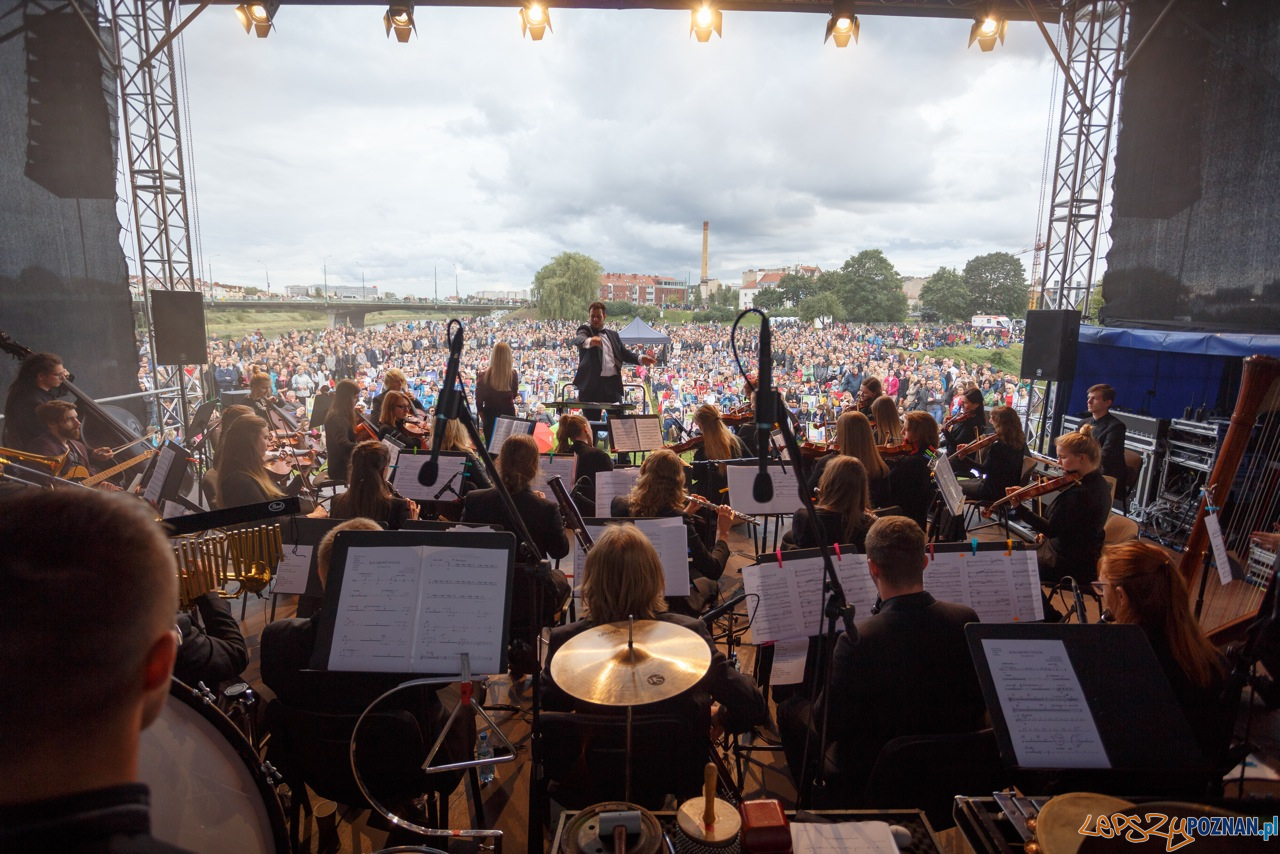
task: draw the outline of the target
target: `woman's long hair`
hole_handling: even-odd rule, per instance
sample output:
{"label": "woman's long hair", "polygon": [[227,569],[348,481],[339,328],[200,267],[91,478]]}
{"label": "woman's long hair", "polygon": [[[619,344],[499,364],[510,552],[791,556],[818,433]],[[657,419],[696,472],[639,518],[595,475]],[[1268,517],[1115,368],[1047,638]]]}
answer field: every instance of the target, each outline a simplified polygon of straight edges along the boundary
{"label": "woman's long hair", "polygon": [[581,596],[590,620],[596,625],[627,620],[631,615],[638,619],[652,619],[666,610],[664,591],[665,584],[660,559],[652,544],[633,524],[609,525],[597,538],[586,559],[581,586]]}
{"label": "woman's long hair", "polygon": [[410,415],[413,411],[412,398],[404,392],[392,390],[384,393],[378,418],[380,424],[393,427],[398,425],[395,415],[395,407],[399,402],[408,405]]}
{"label": "woman's long hair", "polygon": [[330,412],[340,414],[353,428],[356,422],[356,416],[355,403],[359,396],[359,387],[353,380],[345,379],[338,382],[334,391],[334,399],[331,405]]}
{"label": "woman's long hair", "polygon": [[577,437],[590,431],[590,425],[583,416],[571,413],[560,416],[557,426],[557,441],[555,453],[571,453],[574,449],[573,445]]}
{"label": "woman's long hair", "polygon": [[465,451],[474,454],[474,447],[466,430],[459,419],[454,418],[446,421],[441,438],[441,450],[452,451]]}
{"label": "woman's long hair", "polygon": [[631,516],[642,517],[656,516],[672,510],[681,510],[686,502],[684,464],[676,454],[667,449],[659,449],[651,454],[643,463],[635,483],[627,497]]}
{"label": "woman's long hair", "polygon": [[388,518],[393,496],[392,488],[385,479],[385,472],[390,462],[390,454],[386,446],[377,441],[365,441],[356,445],[351,456],[347,490],[342,501],[349,517],[365,517],[381,520]]}
{"label": "woman's long hair", "polygon": [[704,404],[695,411],[693,421],[700,428],[703,438],[703,448],[706,458],[710,460],[732,459],[741,455],[740,441],[732,434],[724,423],[719,408],[712,404]]}
{"label": "woman's long hair", "polygon": [[539,455],[537,443],[530,435],[512,435],[502,444],[497,460],[498,473],[509,492],[513,494],[523,491],[536,479],[539,471]]}
{"label": "woman's long hair", "polygon": [[498,341],[493,347],[486,374],[486,381],[489,386],[496,391],[508,392],[512,391],[513,356],[510,346],[505,341]]}
{"label": "woman's long hair", "polygon": [[866,517],[870,501],[866,469],[857,458],[841,455],[832,459],[825,467],[819,483],[819,499],[816,507],[840,514],[843,520],[842,542],[853,542],[859,531],[867,527]]}
{"label": "woman's long hair", "polygon": [[258,483],[267,499],[283,497],[285,493],[277,487],[268,474],[257,446],[257,440],[263,430],[267,429],[267,422],[255,414],[246,414],[237,419],[226,433],[218,469],[218,494],[222,494],[221,482],[239,472],[245,474]]}
{"label": "woman's long hair", "polygon": [[990,413],[990,420],[999,441],[1005,445],[1022,451],[1026,446],[1026,441],[1020,417],[1016,411],[1008,406],[1001,405],[993,408]]}
{"label": "woman's long hair", "polygon": [[1074,455],[1084,456],[1093,467],[1099,465],[1101,460],[1101,446],[1092,435],[1093,430],[1092,425],[1082,425],[1077,431],[1064,434],[1058,437],[1054,443],[1059,452],[1065,451]]}
{"label": "woman's long hair", "polygon": [[872,404],[872,412],[875,419],[875,426],[878,440],[880,445],[896,445],[902,443],[903,431],[903,425],[898,413],[897,401],[886,395],[880,395]]}
{"label": "woman's long hair", "polygon": [[1141,625],[1149,637],[1163,639],[1176,662],[1194,685],[1204,689],[1224,673],[1224,666],[1214,646],[1202,633],[1189,608],[1189,595],[1186,583],[1168,555],[1154,544],[1133,541],[1105,547],[1100,566],[1100,578],[1124,593],[1112,598],[1112,610],[1117,622]]}
{"label": "woman's long hair", "polygon": [[837,422],[837,439],[840,455],[853,457],[861,461],[869,479],[878,480],[888,476],[888,468],[877,448],[871,424],[867,417],[860,412],[853,410],[841,414]]}
{"label": "woman's long hair", "polygon": [[231,428],[242,416],[255,414],[250,406],[242,404],[236,404],[227,407],[223,410],[219,425],[219,432],[214,454],[214,468],[218,467],[222,458],[227,436]]}
{"label": "woman's long hair", "polygon": [[985,427],[987,419],[983,394],[976,386],[970,388],[963,394],[963,398],[969,402],[976,404],[976,408],[971,414],[976,416],[979,429]]}
{"label": "woman's long hair", "polygon": [[905,437],[916,445],[917,450],[924,449],[936,448],[939,441],[939,426],[936,420],[927,412],[914,411],[908,413],[905,418],[904,433]]}

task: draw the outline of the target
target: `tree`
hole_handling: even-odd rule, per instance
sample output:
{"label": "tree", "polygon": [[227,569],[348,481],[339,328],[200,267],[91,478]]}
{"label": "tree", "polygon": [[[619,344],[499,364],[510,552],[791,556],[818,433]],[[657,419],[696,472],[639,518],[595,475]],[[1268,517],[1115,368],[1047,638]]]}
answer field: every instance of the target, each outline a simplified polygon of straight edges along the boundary
{"label": "tree", "polygon": [[905,320],[907,314],[908,300],[902,288],[902,278],[880,249],[866,250],[848,259],[843,265],[839,274],[840,280],[835,290],[844,307],[846,319],[857,322],[899,322]]}
{"label": "tree", "polygon": [[321,287],[318,286],[313,289],[313,296],[317,298],[323,298],[324,294]]}
{"label": "tree", "polygon": [[789,273],[781,277],[777,287],[783,294],[787,302],[791,305],[798,306],[805,298],[829,291],[832,286],[831,281],[820,276],[816,278],[793,273]]}
{"label": "tree", "polygon": [[585,320],[589,304],[598,298],[601,276],[603,269],[599,263],[585,254],[564,251],[534,275],[533,292],[541,317],[549,319]]}
{"label": "tree", "polygon": [[1011,253],[998,252],[973,258],[965,265],[964,278],[971,297],[970,310],[971,314],[996,314],[1017,317],[1025,317],[1028,301],[1028,287],[1023,263]]}
{"label": "tree", "polygon": [[396,299],[396,293],[388,291],[381,295],[382,300],[392,300]]}
{"label": "tree", "polygon": [[245,286],[243,290],[244,297],[253,297],[263,292],[260,289],[254,286]]}
{"label": "tree", "polygon": [[712,292],[709,297],[708,303],[710,308],[721,307],[737,310],[739,306],[739,292],[737,288],[722,286],[717,290]]}
{"label": "tree", "polygon": [[829,293],[816,294],[805,298],[798,306],[798,315],[801,321],[808,324],[819,318],[829,318],[835,321],[840,321],[844,319],[844,308],[839,297],[834,293]]}
{"label": "tree", "polygon": [[955,268],[940,267],[933,275],[929,277],[921,288],[920,297],[922,308],[936,313],[939,319],[945,321],[968,321],[973,313],[970,307],[971,297],[963,276]]}
{"label": "tree", "polygon": [[779,288],[773,287],[768,287],[757,290],[752,303],[753,307],[768,311],[780,308],[786,303],[786,297]]}

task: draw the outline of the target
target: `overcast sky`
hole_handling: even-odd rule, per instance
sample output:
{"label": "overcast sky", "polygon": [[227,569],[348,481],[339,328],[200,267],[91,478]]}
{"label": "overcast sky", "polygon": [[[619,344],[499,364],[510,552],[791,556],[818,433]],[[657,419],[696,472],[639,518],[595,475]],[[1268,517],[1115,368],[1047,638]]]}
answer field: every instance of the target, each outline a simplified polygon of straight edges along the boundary
{"label": "overcast sky", "polygon": [[453,293],[455,270],[462,291],[527,288],[535,272],[562,250],[587,253],[611,272],[700,277],[702,221],[710,220],[710,275],[736,283],[746,268],[804,263],[831,269],[862,249],[882,248],[902,275],[925,275],[987,252],[1027,250],[1035,240],[1047,125],[1056,112],[1052,58],[1034,24],[1011,23],[1006,44],[990,54],[966,48],[969,21],[862,16],[861,43],[842,50],[822,43],[825,16],[784,13],[725,13],[723,38],[702,45],[689,37],[685,12],[552,9],[554,32],[538,43],[522,38],[515,9],[418,8],[418,36],[406,45],[384,37],[381,8],[284,6],[265,41],[244,34],[230,7],[209,7],[184,33],[185,58],[203,274],[231,284],[320,284],[359,284],[362,279],[398,294],[432,295],[433,266],[439,269],[440,296]]}

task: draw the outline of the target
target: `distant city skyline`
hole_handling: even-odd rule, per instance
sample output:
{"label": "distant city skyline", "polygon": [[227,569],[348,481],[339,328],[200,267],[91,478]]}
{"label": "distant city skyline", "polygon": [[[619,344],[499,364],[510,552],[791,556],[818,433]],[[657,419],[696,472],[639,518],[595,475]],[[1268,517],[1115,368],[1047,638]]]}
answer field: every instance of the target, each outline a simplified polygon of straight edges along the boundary
{"label": "distant city skyline", "polygon": [[[1057,119],[1052,58],[1034,24],[1011,23],[1006,44],[989,54],[966,48],[968,21],[863,15],[860,43],[841,50],[822,43],[823,15],[725,12],[724,37],[703,46],[687,39],[688,15],[680,12],[555,9],[554,30],[539,44],[521,38],[515,9],[417,8],[418,37],[405,44],[385,39],[378,8],[285,5],[269,39],[246,36],[228,7],[210,7],[185,30],[179,55],[189,93],[190,195],[199,221],[198,278],[283,292],[286,285],[371,284],[398,295],[432,296],[459,293],[529,288],[535,272],[563,250],[589,254],[607,271],[700,279],[702,222],[710,220],[710,277],[734,284],[745,270],[806,264],[832,270],[861,250],[880,248],[903,276],[926,276],[990,251],[1024,252],[1036,241],[1046,130]],[[1031,252],[1020,255],[1031,279]]]}

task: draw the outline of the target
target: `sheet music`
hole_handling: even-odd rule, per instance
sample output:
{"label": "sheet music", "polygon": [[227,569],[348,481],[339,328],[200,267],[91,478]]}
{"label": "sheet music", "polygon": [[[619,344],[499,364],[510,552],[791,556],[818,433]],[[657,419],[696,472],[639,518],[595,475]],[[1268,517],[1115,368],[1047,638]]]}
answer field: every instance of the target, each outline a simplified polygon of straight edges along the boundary
{"label": "sheet music", "polygon": [[509,436],[519,434],[532,434],[535,422],[504,415],[499,415],[495,421],[492,435],[489,440],[488,451],[493,456],[498,456],[501,446]]}
{"label": "sheet music", "polygon": [[1044,619],[1043,601],[1041,593],[1040,578],[1036,551],[1031,549],[1014,550],[1011,559],[1012,588],[1014,597],[1015,614],[1011,617],[1013,621],[1039,621]]}
{"label": "sheet music", "polygon": [[395,442],[388,438],[383,438],[381,441],[382,445],[387,449],[390,462],[395,463],[400,452],[404,446],[399,443]]}
{"label": "sheet music", "polygon": [[933,466],[934,476],[950,512],[955,516],[962,516],[964,511],[964,495],[951,467],[949,459],[944,454],[939,454]]}
{"label": "sheet music", "polygon": [[632,417],[620,415],[616,417],[610,417],[608,423],[613,449],[617,451],[640,452],[648,449],[641,446],[638,422]]}
{"label": "sheet music", "polygon": [[976,554],[965,552],[960,553],[966,585],[966,604],[975,610],[983,622],[1012,622],[1017,613],[1013,592],[1013,575],[1011,563],[1003,551],[981,551]]}
{"label": "sheet music", "polygon": [[1001,639],[983,638],[982,643],[1013,745],[1018,765],[1029,768],[1111,768],[1095,722],[1063,641],[1054,639]]}
{"label": "sheet music", "polygon": [[789,685],[800,684],[803,680],[809,645],[808,637],[776,642],[773,647],[774,655],[770,675],[770,684],[775,685]]}
{"label": "sheet music", "polygon": [[159,503],[165,482],[178,453],[171,445],[165,444],[160,450],[156,464],[152,470],[152,475],[143,494],[144,499],[150,502],[154,505]]}
{"label": "sheet music", "polygon": [[887,823],[878,821],[827,823],[795,822],[790,824],[793,854],[897,854],[898,850]]}
{"label": "sheet music", "polygon": [[629,493],[639,475],[639,467],[633,468],[622,468],[598,472],[596,476],[595,501],[594,511],[596,517],[602,518],[611,516],[611,503],[613,498],[619,495],[625,495]]}
{"label": "sheet music", "polygon": [[879,595],[869,571],[866,555],[846,555],[836,561],[836,572],[848,602],[855,606],[855,617],[866,619]]}
{"label": "sheet music", "polygon": [[742,567],[743,585],[748,595],[757,597],[758,605],[755,609],[752,627],[752,640],[757,643],[807,638],[808,630],[803,621],[801,604],[793,566],[798,561],[784,562],[781,567],[774,560],[762,564],[749,565]]}
{"label": "sheet music", "polygon": [[399,451],[393,459],[395,466],[390,481],[402,497],[416,501],[435,500],[435,495],[453,478],[451,486],[455,493],[446,492],[440,500],[448,500],[461,493],[463,475],[461,474],[468,458],[464,455],[447,455],[441,454],[438,458],[438,473],[436,483],[431,486],[423,486],[418,479],[420,470],[430,458],[430,453],[414,453],[408,449]]}
{"label": "sheet music", "polygon": [[540,455],[539,473],[532,486],[534,490],[542,491],[550,498],[554,499],[548,484],[549,477],[559,475],[567,491],[572,492],[576,480],[575,476],[577,456],[571,452],[566,454],[554,455]]}
{"label": "sheet music", "polygon": [[658,415],[641,415],[632,417],[636,425],[638,441],[641,450],[646,451],[655,450],[664,447],[664,439],[662,433],[660,419]]}
{"label": "sheet music", "polygon": [[500,549],[423,547],[419,610],[410,664],[410,672],[460,673],[460,653],[469,653],[473,675],[500,673],[503,638],[500,622],[503,618],[506,595],[508,552]]}
{"label": "sheet music", "polygon": [[958,552],[931,554],[923,576],[924,588],[940,601],[967,604],[966,598],[964,572]]}
{"label": "sheet music", "polygon": [[763,504],[755,501],[753,494],[754,481],[758,472],[758,467],[749,465],[730,465],[726,467],[731,507],[739,512],[751,515],[792,515],[802,504],[793,466],[774,461],[769,464],[768,469],[773,485],[773,497],[771,501]]}
{"label": "sheet music", "polygon": [[770,435],[770,444],[784,461],[790,461],[789,450],[786,445],[784,437],[780,429],[774,429]]}
{"label": "sheet music", "polygon": [[1205,516],[1205,527],[1211,544],[1218,575],[1221,585],[1229,585],[1232,580],[1232,573],[1226,545],[1220,523],[1216,513],[1210,513]]}
{"label": "sheet music", "polygon": [[636,526],[654,546],[659,555],[665,580],[664,595],[686,597],[690,594],[689,552],[687,527],[683,517],[637,520]]}
{"label": "sheet music", "polygon": [[[571,569],[566,574],[571,583],[576,598],[582,579],[586,556],[575,534],[571,539],[573,546],[571,554]],[[586,530],[594,542],[605,529],[607,525],[586,525]],[[561,568],[564,572],[563,560]]]}
{"label": "sheet music", "polygon": [[1039,575],[1034,550],[1018,549],[1009,554],[1001,550],[980,551],[975,555],[970,551],[938,553],[932,556],[924,573],[924,588],[937,599],[967,605],[976,611],[983,622],[1017,622],[1043,619],[1043,607],[1040,594]]}
{"label": "sheet music", "polygon": [[409,547],[384,547],[348,549],[328,666],[329,670],[397,672],[409,672],[414,628],[418,606],[422,558],[421,549]]}
{"label": "sheet music", "polygon": [[305,594],[312,560],[313,546],[307,545],[291,545],[285,544],[284,555],[276,570],[274,592],[278,594]]}

